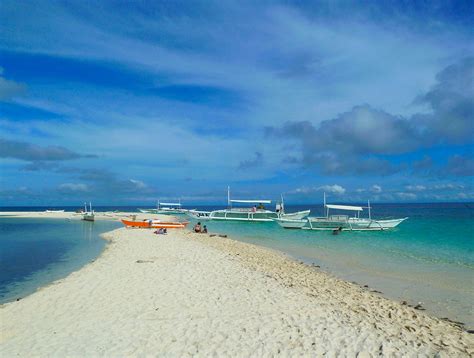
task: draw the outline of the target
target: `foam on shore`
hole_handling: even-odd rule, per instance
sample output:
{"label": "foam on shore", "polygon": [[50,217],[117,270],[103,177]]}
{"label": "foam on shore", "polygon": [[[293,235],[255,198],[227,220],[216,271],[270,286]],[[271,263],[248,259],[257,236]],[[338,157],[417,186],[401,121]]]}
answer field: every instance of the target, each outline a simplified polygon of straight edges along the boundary
{"label": "foam on shore", "polygon": [[191,233],[181,230],[170,230],[169,235],[155,235],[152,230],[128,229],[122,228],[104,235],[111,242],[99,259],[89,265],[19,301],[2,305],[0,311],[2,356],[71,356],[200,355],[259,356],[311,354],[320,355],[327,354],[361,356],[380,355],[424,355],[467,356],[474,353],[472,336],[454,324],[430,317],[419,311],[384,298],[357,286],[337,279],[315,268],[296,262],[278,253],[252,245],[223,238]]}

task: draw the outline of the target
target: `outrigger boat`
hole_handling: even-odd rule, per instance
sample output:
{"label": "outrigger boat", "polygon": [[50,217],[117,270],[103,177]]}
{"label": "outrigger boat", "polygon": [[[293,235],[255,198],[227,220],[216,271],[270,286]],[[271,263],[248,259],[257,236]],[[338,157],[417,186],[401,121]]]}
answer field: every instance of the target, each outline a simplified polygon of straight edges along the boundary
{"label": "outrigger boat", "polygon": [[164,228],[168,229],[175,228],[184,228],[190,223],[188,222],[162,222],[158,220],[149,220],[137,221],[121,219],[122,223],[127,227],[144,228]]}
{"label": "outrigger boat", "polygon": [[95,221],[95,214],[92,208],[91,201],[89,204],[90,209],[91,210],[87,211],[87,205],[88,204],[84,203],[84,207],[83,220],[88,221]]}
{"label": "outrigger boat", "polygon": [[50,209],[44,211],[47,213],[63,213],[66,211],[64,210],[48,210]]}
{"label": "outrigger boat", "polygon": [[[332,230],[340,229],[346,231],[377,231],[386,230],[394,228],[407,219],[407,217],[398,219],[372,219],[371,212],[370,201],[368,201],[368,218],[361,218],[360,214],[364,209],[364,207],[358,206],[336,205],[326,204],[326,198],[324,194],[324,208],[326,213],[326,217],[308,217],[303,220],[298,220],[282,218],[273,219],[282,227],[288,229]],[[352,212],[355,216],[351,217],[348,215],[329,215],[329,209]]]}
{"label": "outrigger boat", "polygon": [[154,214],[182,214],[186,212],[186,210],[182,209],[182,205],[180,201],[180,199],[178,203],[167,203],[158,201],[157,204],[157,208],[155,209],[141,209],[139,208],[138,210],[143,213]]}
{"label": "outrigger boat", "polygon": [[[205,211],[189,210],[185,213],[196,220],[210,220],[233,221],[269,222],[270,222],[277,218],[298,219],[302,219],[310,214],[310,210],[301,211],[287,214],[284,211],[283,197],[281,203],[276,204],[276,210],[272,211],[265,209],[264,204],[271,204],[272,200],[251,199],[253,200],[238,200],[230,198],[230,187],[228,187],[228,208],[226,209],[210,211]],[[249,207],[234,207],[233,204],[254,204]]]}

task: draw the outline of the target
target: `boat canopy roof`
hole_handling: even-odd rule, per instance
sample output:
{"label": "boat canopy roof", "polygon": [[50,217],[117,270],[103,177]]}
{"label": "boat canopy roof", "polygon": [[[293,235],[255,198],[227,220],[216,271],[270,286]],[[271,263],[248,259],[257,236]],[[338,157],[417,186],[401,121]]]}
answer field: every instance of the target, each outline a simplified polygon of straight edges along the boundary
{"label": "boat canopy roof", "polygon": [[254,203],[269,204],[273,201],[269,200],[235,200],[233,199],[229,201],[235,203]]}
{"label": "boat canopy roof", "polygon": [[160,202],[159,205],[163,205],[174,206],[181,206],[181,203],[170,203]]}
{"label": "boat canopy roof", "polygon": [[344,210],[353,211],[363,211],[363,208],[358,206],[351,206],[339,205],[335,205],[327,204],[326,207],[332,209]]}

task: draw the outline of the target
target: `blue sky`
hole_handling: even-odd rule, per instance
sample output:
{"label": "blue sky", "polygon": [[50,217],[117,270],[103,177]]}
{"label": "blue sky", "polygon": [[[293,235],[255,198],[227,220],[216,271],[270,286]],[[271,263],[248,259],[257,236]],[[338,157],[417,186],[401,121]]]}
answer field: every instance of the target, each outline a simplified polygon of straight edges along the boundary
{"label": "blue sky", "polygon": [[98,204],[152,204],[158,199],[182,198],[185,203],[225,203],[227,184],[236,196],[277,198],[283,192],[289,203],[320,202],[323,190],[335,201],[421,202],[442,201],[473,201],[474,149],[474,34],[472,27],[474,10],[472,2],[328,1],[265,1],[261,2],[233,1],[151,1],[129,2],[107,1],[2,1],[0,5],[0,147],[0,205],[77,205],[89,199]]}

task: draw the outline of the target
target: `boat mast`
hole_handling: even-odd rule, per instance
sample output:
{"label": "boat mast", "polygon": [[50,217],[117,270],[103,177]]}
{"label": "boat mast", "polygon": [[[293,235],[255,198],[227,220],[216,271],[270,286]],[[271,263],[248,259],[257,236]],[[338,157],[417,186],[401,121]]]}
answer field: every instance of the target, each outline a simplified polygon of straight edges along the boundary
{"label": "boat mast", "polygon": [[283,196],[281,193],[281,198],[280,213],[283,214],[284,214],[285,210],[284,209],[284,201]]}
{"label": "boat mast", "polygon": [[230,196],[230,186],[228,186],[227,195],[228,203],[228,207],[232,206],[231,205]]}
{"label": "boat mast", "polygon": [[328,207],[327,209],[326,200],[326,195],[324,191],[323,195],[324,209],[324,210],[326,214],[326,217],[328,217],[329,211]]}

